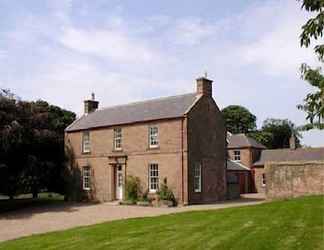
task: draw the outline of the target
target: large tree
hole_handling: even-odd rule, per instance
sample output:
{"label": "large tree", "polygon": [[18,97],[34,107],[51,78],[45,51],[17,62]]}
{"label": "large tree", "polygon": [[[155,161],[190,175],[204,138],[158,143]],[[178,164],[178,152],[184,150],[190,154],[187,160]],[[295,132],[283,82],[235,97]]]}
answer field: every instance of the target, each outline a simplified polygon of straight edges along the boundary
{"label": "large tree", "polygon": [[256,128],[256,116],[251,113],[247,108],[237,105],[230,105],[222,110],[222,114],[226,124],[227,131],[228,131],[235,134],[240,133],[247,133],[255,130]]}
{"label": "large tree", "polygon": [[72,122],[75,118],[75,114],[71,112],[49,104],[44,101],[28,102],[19,100],[8,91],[0,91],[0,192],[8,195],[12,198],[15,194],[31,192],[35,198],[40,190],[45,190],[63,193],[64,181],[62,175],[65,166],[64,145],[64,128]]}
{"label": "large tree", "polygon": [[[316,68],[312,68],[306,64],[302,64],[301,70],[302,78],[310,84],[314,88],[314,92],[311,93],[306,96],[303,104],[298,105],[298,108],[306,112],[307,114],[306,119],[310,122],[303,128],[307,130],[314,128],[324,129],[324,79],[323,72],[321,67]],[[312,39],[315,40],[321,39],[323,35],[324,23],[324,0],[297,0],[302,2],[302,8],[308,12],[314,13],[314,17],[309,19],[306,24],[302,25],[302,32],[300,36],[300,42],[302,47],[309,47]],[[319,43],[313,48],[321,64],[324,62],[324,44]]]}
{"label": "large tree", "polygon": [[264,145],[269,149],[289,148],[290,144],[289,145],[289,140],[292,136],[296,136],[296,146],[300,148],[300,140],[302,137],[295,125],[290,121],[286,119],[266,119],[263,123],[262,129],[248,134],[252,137]]}

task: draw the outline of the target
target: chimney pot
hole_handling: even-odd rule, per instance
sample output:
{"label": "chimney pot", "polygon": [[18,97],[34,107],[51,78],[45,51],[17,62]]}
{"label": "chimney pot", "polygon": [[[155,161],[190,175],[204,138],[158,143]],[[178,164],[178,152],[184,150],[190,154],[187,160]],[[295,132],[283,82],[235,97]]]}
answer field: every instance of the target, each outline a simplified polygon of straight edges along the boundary
{"label": "chimney pot", "polygon": [[196,80],[197,82],[197,95],[212,96],[212,82],[214,82],[206,77],[201,77]]}
{"label": "chimney pot", "polygon": [[95,95],[93,92],[91,95],[91,99],[87,100],[84,101],[84,113],[87,114],[91,113],[98,109],[99,102],[97,101],[95,101]]}

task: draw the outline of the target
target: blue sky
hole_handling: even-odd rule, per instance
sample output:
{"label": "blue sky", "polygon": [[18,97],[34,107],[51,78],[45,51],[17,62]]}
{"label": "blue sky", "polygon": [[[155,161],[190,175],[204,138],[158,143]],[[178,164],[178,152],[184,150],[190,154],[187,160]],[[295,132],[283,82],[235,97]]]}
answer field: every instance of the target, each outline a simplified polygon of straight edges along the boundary
{"label": "blue sky", "polygon": [[[282,1],[278,0],[195,1],[189,0],[174,1],[114,0],[38,0],[28,1],[0,0],[0,87],[8,88],[24,99],[30,100],[43,99],[78,113],[82,114],[82,101],[94,91],[101,107],[162,96],[195,91],[195,79],[207,71],[209,77],[214,80],[214,97],[220,108],[233,104],[243,105],[258,117],[258,126],[267,118],[288,118],[298,125],[303,124],[305,115],[295,107],[311,89],[300,79],[299,66],[303,61],[316,66],[316,59],[311,49],[300,49],[298,39],[301,25],[310,17],[301,10],[298,2],[291,0]],[[313,131],[304,134],[303,144],[317,146],[324,146],[324,132]]]}

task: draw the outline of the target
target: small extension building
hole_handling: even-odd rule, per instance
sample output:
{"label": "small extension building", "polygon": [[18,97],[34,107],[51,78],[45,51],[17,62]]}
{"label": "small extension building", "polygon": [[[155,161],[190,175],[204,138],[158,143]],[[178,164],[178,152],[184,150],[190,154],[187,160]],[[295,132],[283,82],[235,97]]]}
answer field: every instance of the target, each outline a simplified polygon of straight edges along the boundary
{"label": "small extension building", "polygon": [[227,173],[228,179],[234,179],[231,177],[235,176],[240,186],[240,193],[249,193],[253,192],[262,193],[266,193],[267,183],[267,179],[265,166],[270,163],[280,163],[281,166],[288,165],[292,163],[300,166],[309,165],[309,162],[324,162],[324,148],[297,148],[294,135],[290,139],[290,148],[276,149],[266,149],[266,147],[244,134],[233,134],[228,133],[227,136],[228,145],[227,147],[229,162],[227,169]]}

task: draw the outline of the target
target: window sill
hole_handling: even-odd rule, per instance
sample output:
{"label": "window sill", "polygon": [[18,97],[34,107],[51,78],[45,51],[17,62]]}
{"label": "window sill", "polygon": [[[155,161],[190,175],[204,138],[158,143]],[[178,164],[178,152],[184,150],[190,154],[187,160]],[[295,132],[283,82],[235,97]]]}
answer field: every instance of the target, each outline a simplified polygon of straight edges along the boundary
{"label": "window sill", "polygon": [[122,152],[124,150],[121,148],[119,149],[113,149],[112,152]]}
{"label": "window sill", "polygon": [[92,189],[88,188],[83,188],[84,191],[90,191]]}
{"label": "window sill", "polygon": [[87,152],[83,152],[80,154],[85,155],[90,155],[91,153],[91,151]]}
{"label": "window sill", "polygon": [[146,149],[149,150],[158,150],[161,148],[158,146],[150,146]]}
{"label": "window sill", "polygon": [[157,190],[149,190],[149,194],[156,194],[157,192]]}

